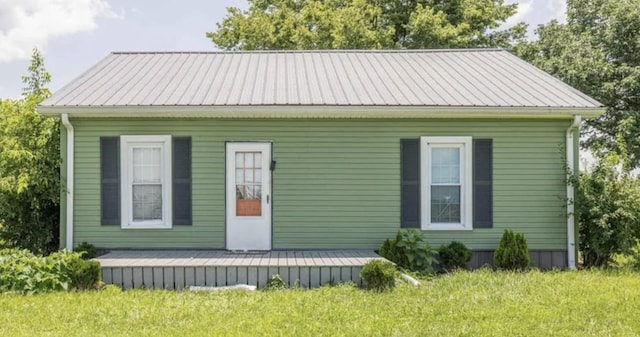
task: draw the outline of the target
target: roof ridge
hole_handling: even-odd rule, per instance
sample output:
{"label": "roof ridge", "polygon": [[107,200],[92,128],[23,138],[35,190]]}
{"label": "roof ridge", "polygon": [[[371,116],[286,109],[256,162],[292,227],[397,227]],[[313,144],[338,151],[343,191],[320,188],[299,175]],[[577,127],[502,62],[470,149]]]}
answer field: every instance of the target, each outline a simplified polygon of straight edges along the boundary
{"label": "roof ridge", "polygon": [[386,49],[382,50],[360,49],[337,49],[329,50],[325,49],[321,50],[253,50],[231,51],[224,51],[220,50],[214,51],[114,51],[110,54],[277,54],[300,53],[352,53],[356,54],[361,53],[438,53],[461,52],[487,52],[506,51],[505,49],[499,48],[459,48],[455,49]]}

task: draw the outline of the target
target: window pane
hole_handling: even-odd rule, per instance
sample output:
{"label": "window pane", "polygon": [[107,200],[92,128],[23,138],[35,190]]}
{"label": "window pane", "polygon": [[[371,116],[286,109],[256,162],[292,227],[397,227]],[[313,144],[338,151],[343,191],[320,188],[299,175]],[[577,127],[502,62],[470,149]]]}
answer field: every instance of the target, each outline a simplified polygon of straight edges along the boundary
{"label": "window pane", "polygon": [[243,184],[245,183],[244,174],[244,170],[242,169],[236,169],[236,184]]}
{"label": "window pane", "polygon": [[262,216],[261,208],[262,204],[261,187],[254,185],[236,185],[236,216]]}
{"label": "window pane", "polygon": [[262,160],[262,156],[261,158],[262,153],[258,152],[256,154],[255,152],[254,163],[255,164],[254,167],[257,168],[261,168]]}
{"label": "window pane", "polygon": [[261,152],[236,152],[236,159],[240,156],[242,157],[242,166],[239,165],[240,161],[236,160],[236,212],[236,216],[262,216],[262,194],[261,192],[262,184],[260,164],[261,156]]}
{"label": "window pane", "polygon": [[133,221],[162,220],[162,185],[133,185]]}
{"label": "window pane", "polygon": [[431,149],[431,161],[432,183],[435,184],[460,184],[460,148],[456,147],[448,148],[441,148],[437,147]]}
{"label": "window pane", "polygon": [[244,157],[243,153],[239,152],[237,152],[236,155],[236,167],[238,168],[240,168],[244,167]]}
{"label": "window pane", "polygon": [[253,169],[246,169],[244,170],[245,174],[245,183],[249,184],[253,184],[255,180],[254,178],[255,170]]}
{"label": "window pane", "polygon": [[254,153],[248,152],[249,153],[245,153],[245,168],[253,168],[254,166]]}
{"label": "window pane", "polygon": [[431,186],[431,223],[461,223],[460,190],[460,186]]}
{"label": "window pane", "polygon": [[151,148],[144,148],[140,147],[138,148],[133,148],[133,180],[134,184],[141,183],[161,183],[161,148],[157,147]]}

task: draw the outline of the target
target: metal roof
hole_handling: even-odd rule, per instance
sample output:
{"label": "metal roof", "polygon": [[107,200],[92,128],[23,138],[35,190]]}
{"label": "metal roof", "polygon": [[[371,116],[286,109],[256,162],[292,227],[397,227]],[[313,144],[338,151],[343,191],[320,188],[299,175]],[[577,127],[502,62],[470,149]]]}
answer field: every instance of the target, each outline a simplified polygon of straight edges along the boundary
{"label": "metal roof", "polygon": [[600,103],[504,50],[498,49],[466,49],[462,50],[342,51],[271,51],[223,52],[114,52],[42,103],[41,107],[112,107],[195,106],[199,107],[262,106],[350,106],[447,107],[600,108]]}

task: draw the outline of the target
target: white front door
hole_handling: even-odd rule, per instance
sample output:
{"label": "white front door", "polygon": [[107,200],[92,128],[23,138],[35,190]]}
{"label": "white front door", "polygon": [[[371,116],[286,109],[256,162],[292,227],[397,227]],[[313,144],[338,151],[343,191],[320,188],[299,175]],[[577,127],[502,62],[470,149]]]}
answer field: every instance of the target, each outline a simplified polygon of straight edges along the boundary
{"label": "white front door", "polygon": [[227,142],[226,147],[226,246],[228,250],[271,250],[272,225],[271,212],[271,174],[270,170],[271,156],[271,143],[255,142]]}

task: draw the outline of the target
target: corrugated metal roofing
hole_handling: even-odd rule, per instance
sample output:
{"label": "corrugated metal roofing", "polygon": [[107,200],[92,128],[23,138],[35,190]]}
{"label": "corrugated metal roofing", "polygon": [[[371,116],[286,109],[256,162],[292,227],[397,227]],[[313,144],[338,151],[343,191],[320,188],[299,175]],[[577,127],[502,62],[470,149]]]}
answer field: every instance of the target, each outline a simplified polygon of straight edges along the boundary
{"label": "corrugated metal roofing", "polygon": [[114,106],[278,106],[294,105],[317,106],[448,106],[586,108],[597,108],[601,104],[504,50],[496,49],[469,49],[463,50],[348,51],[265,51],[243,52],[158,52],[112,53],[93,67],[42,103],[43,107],[81,106],[85,107]]}

